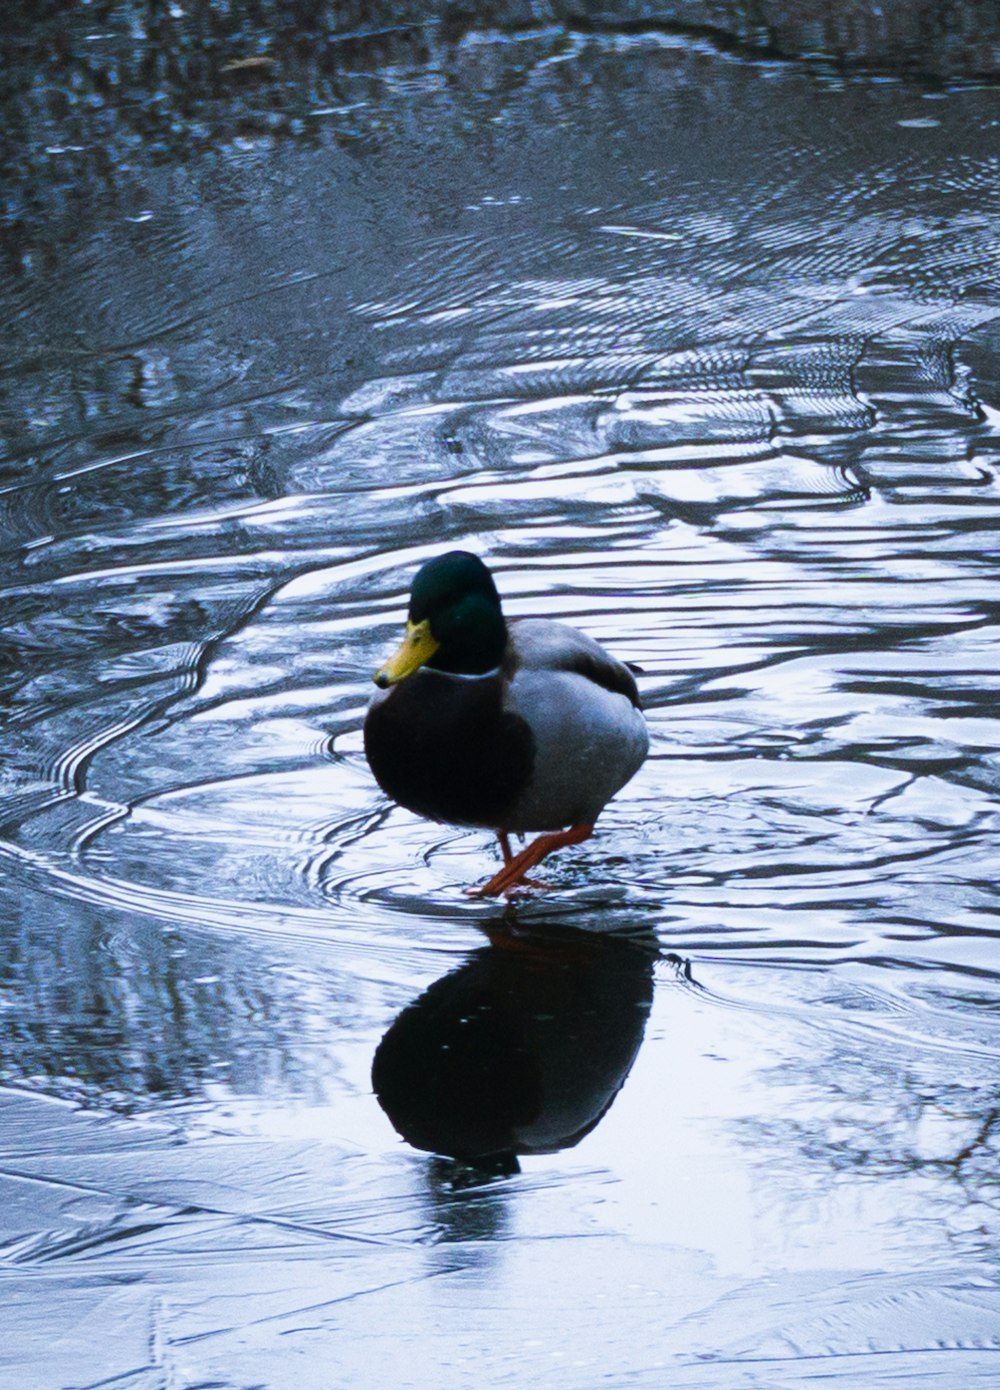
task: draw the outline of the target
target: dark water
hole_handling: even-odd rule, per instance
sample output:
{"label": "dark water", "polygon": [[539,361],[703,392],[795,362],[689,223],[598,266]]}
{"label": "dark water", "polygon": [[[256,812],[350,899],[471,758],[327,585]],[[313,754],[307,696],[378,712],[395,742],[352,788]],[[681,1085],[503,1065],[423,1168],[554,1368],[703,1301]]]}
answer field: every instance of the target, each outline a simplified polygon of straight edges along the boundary
{"label": "dark water", "polygon": [[[358,77],[355,103],[316,112],[307,139],[246,134],[174,161],[139,163],[20,231],[4,287],[1,1014],[3,1370],[18,1389],[380,1386],[987,1387],[1000,1375],[998,1148],[1000,665],[1000,114],[995,91],[830,80],[635,38],[563,45],[545,61],[510,63],[511,43],[470,42],[458,71],[396,67]],[[588,843],[545,866],[551,890],[506,907],[465,897],[497,864],[489,835],[421,823],[379,797],[360,750],[370,674],[396,636],[414,566],[456,544],[489,560],[511,613],[565,616],[641,667],[653,753]],[[86,152],[58,147],[43,156],[62,171]],[[422,1151],[498,1154],[479,1167]]]}

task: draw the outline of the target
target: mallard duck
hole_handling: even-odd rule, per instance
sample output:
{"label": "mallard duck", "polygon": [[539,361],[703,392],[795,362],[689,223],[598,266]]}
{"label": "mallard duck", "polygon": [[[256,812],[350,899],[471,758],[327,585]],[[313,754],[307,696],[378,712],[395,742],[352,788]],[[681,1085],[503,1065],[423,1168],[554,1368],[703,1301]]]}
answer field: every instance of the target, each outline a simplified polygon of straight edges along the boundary
{"label": "mallard duck", "polygon": [[[372,699],[364,725],[365,753],[380,789],[403,807],[435,821],[494,830],[505,865],[475,893],[492,897],[526,882],[526,875],[554,850],[587,840],[605,803],[636,773],[648,752],[648,733],[632,671],[576,628],[546,619],[505,620],[496,586],[486,565],[474,554],[456,549],[426,562],[416,575],[412,588],[405,637],[396,654],[373,675],[379,691]],[[511,852],[509,835],[544,831],[516,855]]]}

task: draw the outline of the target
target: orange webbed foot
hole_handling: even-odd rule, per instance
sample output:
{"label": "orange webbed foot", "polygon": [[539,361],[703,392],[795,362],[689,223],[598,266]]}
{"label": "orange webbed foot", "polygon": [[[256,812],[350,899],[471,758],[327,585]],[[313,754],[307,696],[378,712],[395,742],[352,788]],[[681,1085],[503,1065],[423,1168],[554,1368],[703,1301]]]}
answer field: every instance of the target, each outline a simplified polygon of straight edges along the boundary
{"label": "orange webbed foot", "polygon": [[516,855],[510,856],[509,845],[505,833],[498,834],[505,861],[504,866],[485,884],[477,888],[468,890],[471,896],[484,897],[497,896],[519,886],[544,886],[533,882],[525,876],[548,855],[558,849],[580,843],[593,835],[594,824],[579,824],[564,831],[552,832],[541,835]]}

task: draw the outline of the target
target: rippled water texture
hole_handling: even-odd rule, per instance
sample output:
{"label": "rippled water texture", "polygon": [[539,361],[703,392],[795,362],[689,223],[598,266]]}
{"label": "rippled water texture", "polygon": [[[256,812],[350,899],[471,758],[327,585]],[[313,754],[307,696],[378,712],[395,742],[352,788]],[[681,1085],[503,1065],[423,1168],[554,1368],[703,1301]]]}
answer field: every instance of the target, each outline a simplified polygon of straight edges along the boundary
{"label": "rippled water texture", "polygon": [[[305,136],[194,144],[186,161],[138,164],[27,232],[4,287],[1,1022],[2,1364],[17,1390],[393,1386],[987,1387],[1000,1377],[997,1188],[1000,523],[1000,113],[994,92],[831,80],[648,41],[568,44],[545,60],[510,64],[510,46],[469,40],[460,71],[395,68],[359,76],[355,109],[318,110]],[[380,797],[361,755],[360,724],[373,670],[396,637],[415,565],[458,544],[489,560],[511,613],[565,616],[641,667],[652,755],[585,844],[545,866],[550,889],[506,908],[462,893],[497,867],[490,835],[419,822]],[[427,1153],[493,1154],[479,1165]]]}

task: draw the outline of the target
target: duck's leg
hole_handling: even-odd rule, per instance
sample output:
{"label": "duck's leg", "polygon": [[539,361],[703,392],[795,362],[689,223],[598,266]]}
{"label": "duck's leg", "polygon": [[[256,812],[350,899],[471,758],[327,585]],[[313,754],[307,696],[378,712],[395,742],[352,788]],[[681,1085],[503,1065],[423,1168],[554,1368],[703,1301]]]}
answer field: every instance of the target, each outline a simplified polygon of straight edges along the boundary
{"label": "duck's leg", "polygon": [[[496,833],[505,868],[512,864],[514,856],[510,846],[509,833],[498,829]],[[545,884],[529,878],[520,878],[519,885],[540,889],[547,888]],[[469,887],[464,890],[467,896],[475,897],[485,895],[485,888]]]}
{"label": "duck's leg", "polygon": [[[505,865],[484,885],[471,891],[474,896],[496,896],[525,881],[525,875],[536,866],[549,854],[560,848],[581,843],[593,834],[594,824],[580,824],[563,831],[542,834],[516,855],[505,861]],[[501,837],[501,851],[505,847]]]}

